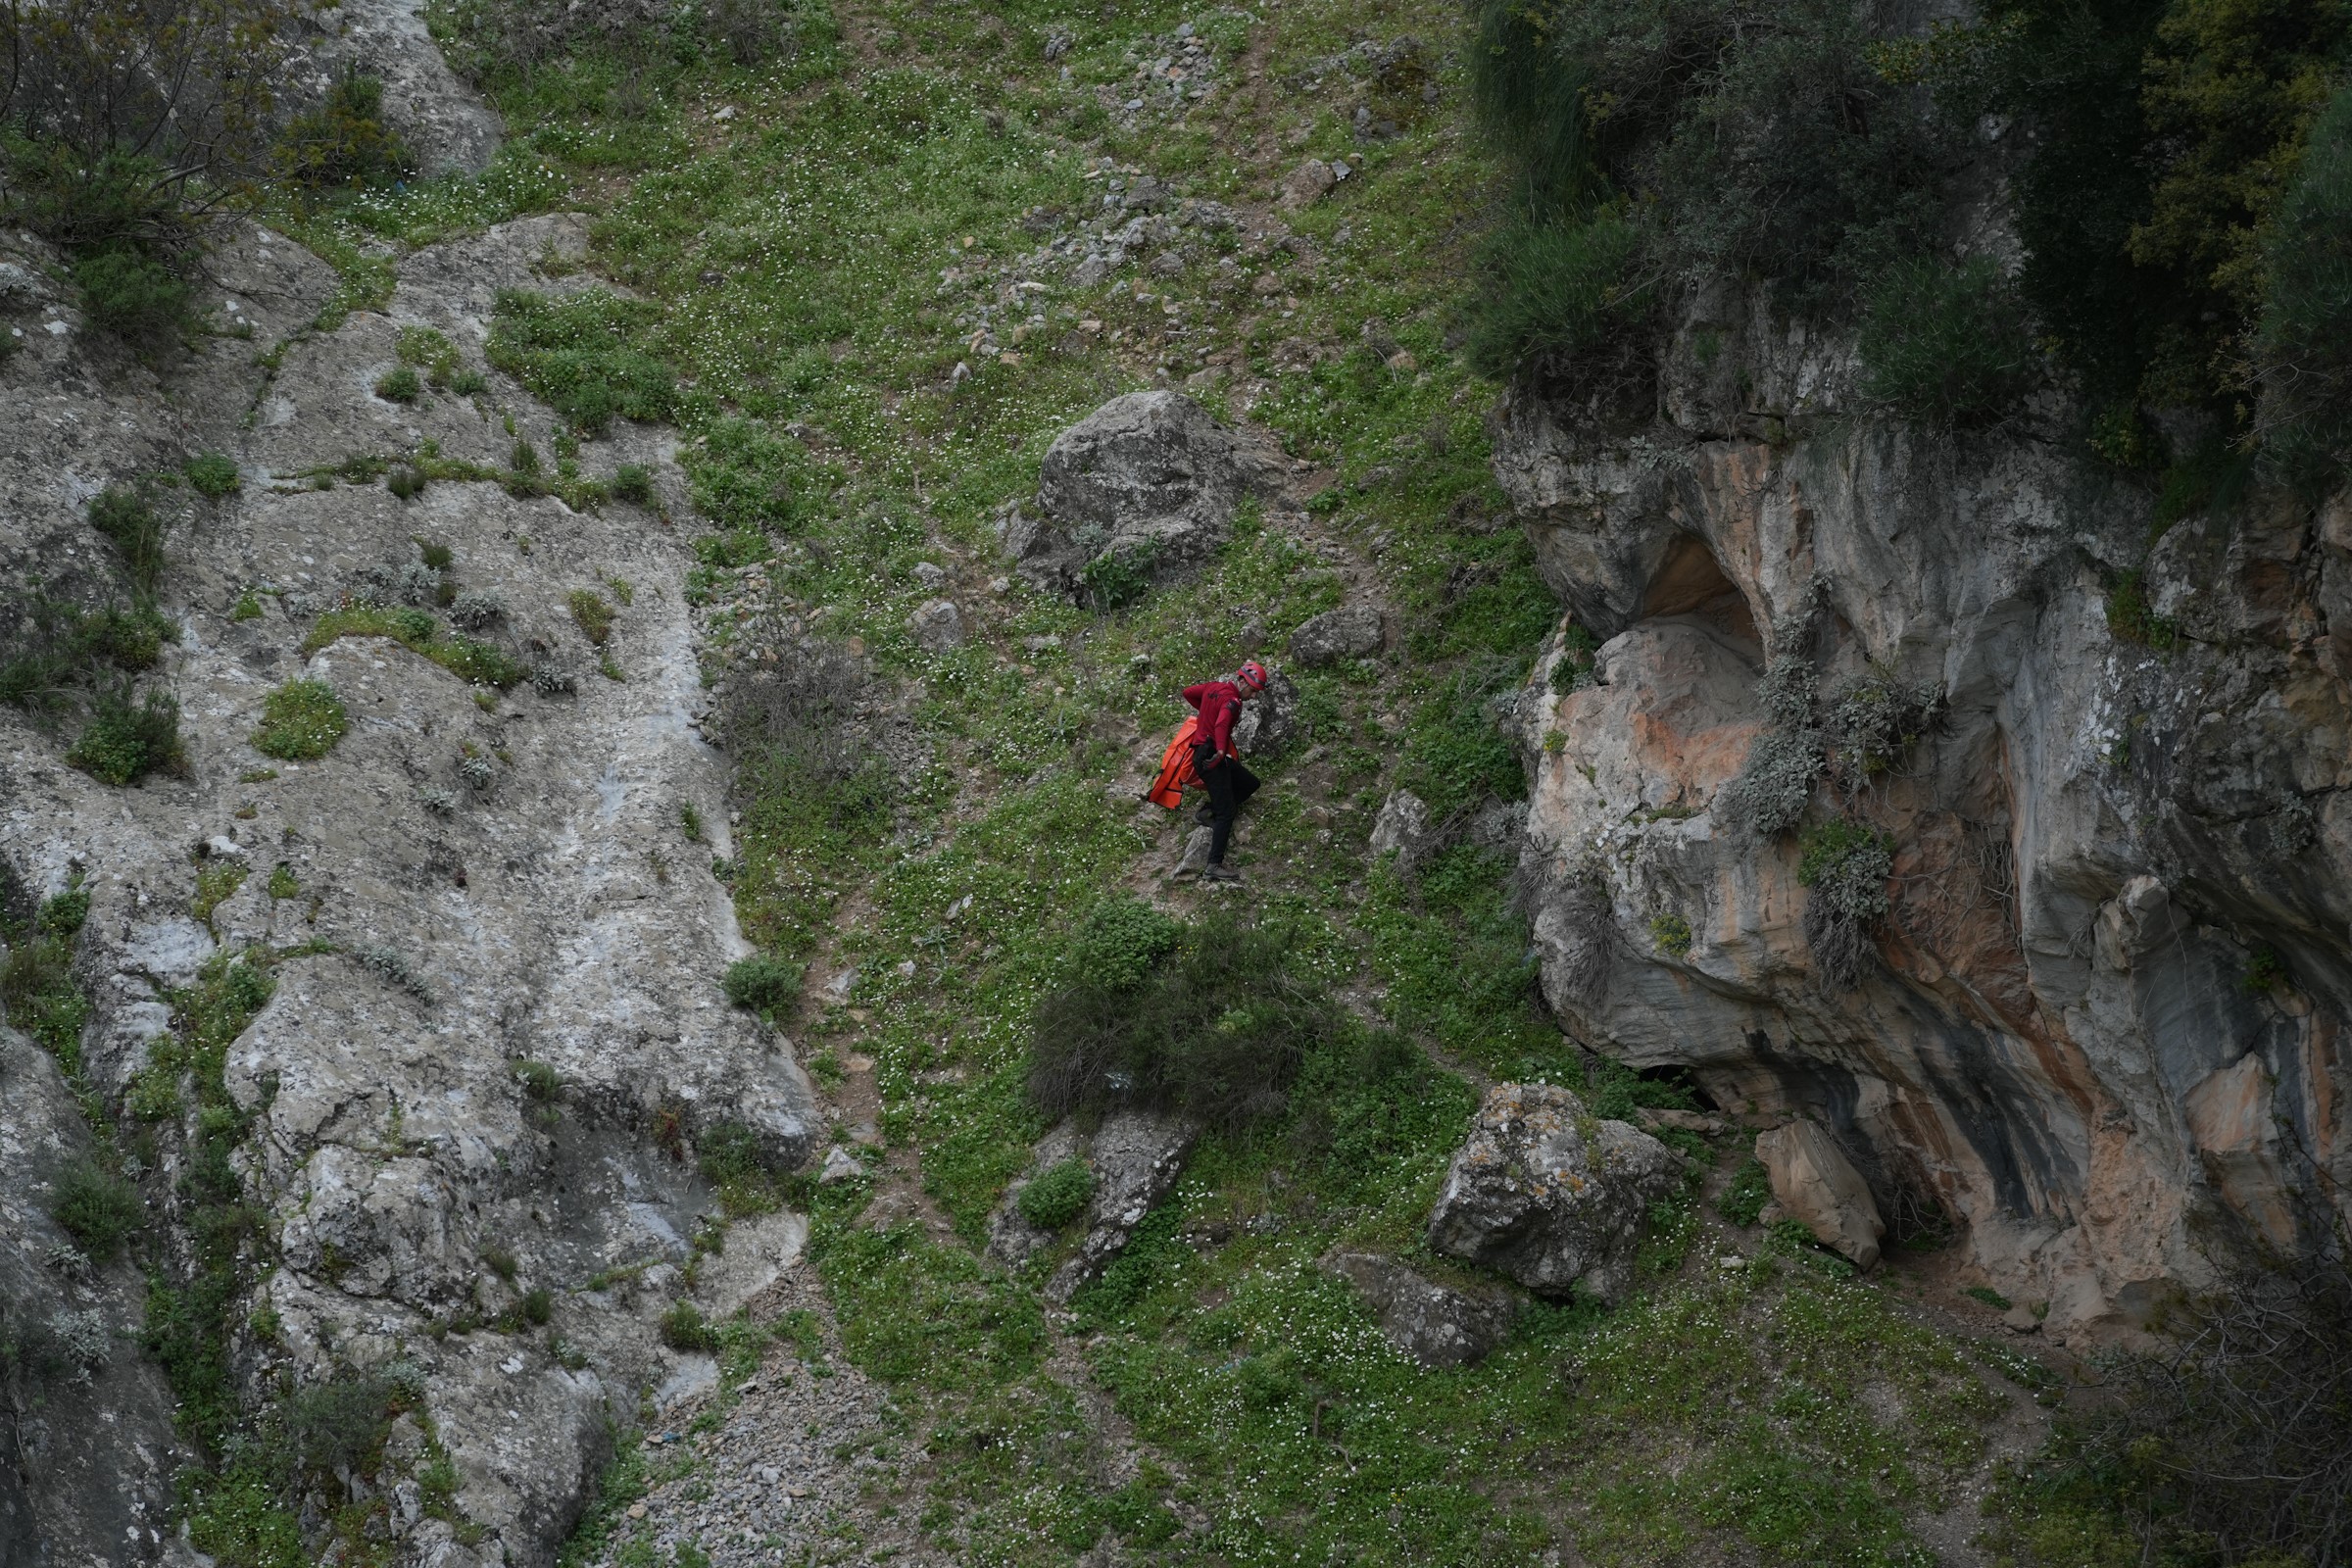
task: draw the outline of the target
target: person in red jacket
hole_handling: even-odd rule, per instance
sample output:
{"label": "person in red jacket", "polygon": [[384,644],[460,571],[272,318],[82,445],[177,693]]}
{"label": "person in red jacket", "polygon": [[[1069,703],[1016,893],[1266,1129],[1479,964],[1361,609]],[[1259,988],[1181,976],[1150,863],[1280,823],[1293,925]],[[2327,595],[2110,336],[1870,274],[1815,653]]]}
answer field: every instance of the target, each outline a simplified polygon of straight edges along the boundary
{"label": "person in red jacket", "polygon": [[1234,747],[1231,733],[1245,703],[1264,692],[1269,678],[1264,665],[1251,661],[1244,662],[1231,680],[1213,680],[1187,687],[1181,695],[1200,716],[1192,758],[1195,770],[1202,781],[1209,799],[1200,819],[1214,829],[1203,879],[1222,882],[1238,881],[1238,873],[1223,864],[1237,809],[1256,791],[1260,782],[1241,760]]}

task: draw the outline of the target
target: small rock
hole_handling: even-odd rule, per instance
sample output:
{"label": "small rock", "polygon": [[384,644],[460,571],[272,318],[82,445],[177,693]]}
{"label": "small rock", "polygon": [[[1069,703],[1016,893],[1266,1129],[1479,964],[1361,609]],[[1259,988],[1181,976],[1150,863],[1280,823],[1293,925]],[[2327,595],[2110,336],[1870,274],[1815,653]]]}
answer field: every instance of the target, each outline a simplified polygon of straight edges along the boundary
{"label": "small rock", "polygon": [[1400,865],[1408,867],[1427,853],[1434,843],[1435,834],[1426,804],[1410,791],[1396,790],[1385,800],[1375,820],[1368,844],[1368,851],[1374,858],[1393,852],[1397,854]]}
{"label": "small rock", "polygon": [[831,1185],[863,1174],[863,1165],[848,1150],[837,1146],[828,1152],[818,1179],[821,1185]]}
{"label": "small rock", "polygon": [[1334,173],[1334,166],[1320,160],[1308,159],[1301,163],[1284,181],[1278,203],[1286,211],[1298,211],[1310,206],[1324,197],[1336,184],[1340,176]]}
{"label": "small rock", "polygon": [[927,589],[936,589],[947,581],[948,572],[936,563],[926,562],[917,563],[911,571],[918,583]]}
{"label": "small rock", "polygon": [[2030,1306],[2020,1303],[2012,1306],[2003,1313],[2001,1320],[2004,1328],[2010,1333],[2022,1335],[2037,1332],[2041,1327],[2041,1319],[2037,1317]]}
{"label": "small rock", "polygon": [[216,858],[243,858],[246,851],[232,839],[222,835],[215,835],[205,840],[204,849],[206,857]]}
{"label": "small rock", "polygon": [[931,653],[946,653],[960,647],[965,638],[959,610],[953,600],[935,599],[918,606],[909,618],[909,627],[918,645]]}
{"label": "small rock", "polygon": [[641,1520],[647,1517],[648,1510],[647,1505],[642,1501],[631,1504],[625,1511],[627,1517],[633,1520]]}

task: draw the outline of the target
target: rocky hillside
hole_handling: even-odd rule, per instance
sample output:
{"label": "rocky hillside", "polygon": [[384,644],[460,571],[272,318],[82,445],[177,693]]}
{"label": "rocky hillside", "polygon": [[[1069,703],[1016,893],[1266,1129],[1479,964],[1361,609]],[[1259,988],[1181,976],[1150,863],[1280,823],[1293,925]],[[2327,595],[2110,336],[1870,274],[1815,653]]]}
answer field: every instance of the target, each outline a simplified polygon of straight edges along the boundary
{"label": "rocky hillside", "polygon": [[[125,242],[173,310],[135,320],[15,146],[0,272],[0,1565],[1026,1563],[2119,1563],[2180,1546],[2081,1423],[2130,1405],[2134,1350],[2255,1257],[2323,1257],[2345,1182],[2343,681],[2328,621],[2352,544],[2338,509],[2206,488],[2150,544],[2148,484],[2091,457],[2062,386],[1990,426],[1934,427],[1871,397],[1853,334],[1793,322],[1762,286],[1710,293],[1661,328],[1640,385],[1555,359],[1494,380],[1462,283],[1514,177],[1467,122],[1479,62],[1452,11],[1417,4],[1138,10],[729,4],[343,6],[287,32],[285,158],[182,248]],[[1198,884],[1208,828],[1142,802],[1190,685],[1250,656],[1277,671],[1236,734],[1266,786],[1240,819],[1237,886]]]}

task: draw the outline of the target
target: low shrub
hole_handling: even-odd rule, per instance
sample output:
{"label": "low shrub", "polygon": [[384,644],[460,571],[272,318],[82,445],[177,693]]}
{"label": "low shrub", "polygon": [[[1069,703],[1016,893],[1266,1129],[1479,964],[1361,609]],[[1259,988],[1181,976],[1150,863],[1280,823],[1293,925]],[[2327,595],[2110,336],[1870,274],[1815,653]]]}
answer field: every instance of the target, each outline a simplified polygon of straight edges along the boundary
{"label": "low shrub", "polygon": [[188,460],[182,466],[182,472],[193,490],[209,499],[221,499],[241,489],[241,478],[235,461],[219,452],[206,452]]}
{"label": "low shrub", "polygon": [[1023,1188],[1016,1201],[1019,1212],[1030,1224],[1044,1231],[1058,1232],[1078,1218],[1091,1205],[1096,1186],[1094,1172],[1082,1158],[1070,1157],[1044,1171]]}
{"label": "low shrub", "polygon": [[142,597],[152,597],[159,588],[166,562],[164,546],[165,524],[145,494],[133,487],[110,485],[89,503],[86,515],[91,526],[114,543],[133,586]]}
{"label": "low shrub", "polygon": [[718,1334],[692,1302],[680,1299],[659,1319],[658,1334],[662,1344],[675,1350],[686,1352],[709,1352],[718,1348]]}
{"label": "low shrub", "polygon": [[299,678],[270,693],[265,701],[262,721],[252,734],[250,743],[265,755],[278,760],[309,760],[325,756],[349,729],[348,712],[331,688],[323,682]]}
{"label": "low shrub", "polygon": [[1468,308],[1465,353],[1474,368],[1491,377],[1503,378],[1530,361],[1559,367],[1638,323],[1649,306],[1649,289],[1632,277],[1642,240],[1636,227],[1614,212],[1604,211],[1585,220],[1524,221],[1501,228],[1483,244],[1475,265],[1481,283]]}
{"label": "low shrub", "polygon": [[1182,930],[1166,954],[1136,983],[1107,983],[1104,976],[1076,971],[1039,1003],[1033,1015],[1029,1093],[1048,1117],[1078,1114],[1093,1118],[1122,1105],[1176,1112],[1230,1131],[1273,1115],[1288,1105],[1288,1090],[1309,1049],[1344,1033],[1343,1015],[1322,988],[1292,972],[1288,935],[1219,912]]}
{"label": "low shrub", "polygon": [[423,381],[415,368],[400,364],[377,378],[373,386],[374,395],[382,400],[404,404],[415,404],[423,394]]}
{"label": "low shrub", "polygon": [[1175,948],[1184,930],[1178,920],[1139,899],[1120,895],[1098,905],[1081,927],[1067,958],[1072,976],[1084,983],[1114,991],[1130,990],[1142,984],[1155,965]]}
{"label": "low shrub", "polygon": [[721,980],[724,991],[732,1004],[769,1016],[781,1016],[798,1002],[806,969],[804,963],[769,955],[756,955],[732,963]]}
{"label": "low shrub", "polygon": [[614,621],[614,610],[602,596],[590,589],[573,590],[567,597],[566,604],[575,622],[593,645],[601,647],[608,643]]}
{"label": "low shrub", "polygon": [[90,324],[143,353],[152,355],[178,342],[182,331],[192,324],[193,286],[172,262],[128,248],[106,250],[85,257],[74,264],[73,276],[80,292],[84,314]]}
{"label": "low shrub", "polygon": [[90,1259],[105,1263],[119,1253],[126,1240],[144,1225],[146,1214],[135,1187],[86,1158],[65,1167],[54,1183],[49,1213]]}
{"label": "low shrub", "polygon": [[1836,818],[1808,830],[1803,836],[1798,880],[1809,892],[1803,923],[1819,980],[1825,989],[1849,990],[1858,984],[1871,951],[1870,931],[1889,908],[1886,886],[1892,867],[1892,843],[1886,836],[1855,822]]}
{"label": "low shrub", "polygon": [[179,705],[169,695],[151,691],[135,703],[126,691],[118,689],[98,697],[90,717],[65,758],[68,762],[101,781],[118,787],[129,785],[155,771],[175,771],[184,765],[184,749],[178,731]]}
{"label": "low shrub", "polygon": [[1869,295],[1858,337],[1865,397],[1922,425],[1966,427],[1987,425],[2010,412],[2034,384],[2035,357],[2025,310],[1994,262],[1979,256],[1955,266],[1925,257],[1898,263]]}
{"label": "low shrub", "polygon": [[274,159],[279,176],[293,183],[315,187],[388,185],[415,173],[417,164],[403,140],[383,123],[383,82],[348,67],[318,107],[290,121],[280,137]]}
{"label": "low shrub", "polygon": [[1734,1225],[1744,1227],[1756,1224],[1763,1209],[1773,1200],[1768,1174],[1761,1162],[1751,1157],[1737,1169],[1717,1202],[1717,1211]]}
{"label": "low shrub", "polygon": [[1671,956],[1679,957],[1688,954],[1693,944],[1693,934],[1687,920],[1680,915],[1668,913],[1653,917],[1650,923],[1650,933],[1659,950]]}
{"label": "low shrub", "polygon": [[614,497],[641,506],[652,505],[655,494],[652,472],[646,466],[627,464],[617,466],[612,481],[612,492]]}
{"label": "low shrub", "polygon": [[2105,619],[2111,634],[2120,640],[2135,643],[2161,653],[2171,653],[2181,641],[2179,621],[2158,612],[2146,598],[2141,571],[2135,568],[2120,573],[2104,600]]}

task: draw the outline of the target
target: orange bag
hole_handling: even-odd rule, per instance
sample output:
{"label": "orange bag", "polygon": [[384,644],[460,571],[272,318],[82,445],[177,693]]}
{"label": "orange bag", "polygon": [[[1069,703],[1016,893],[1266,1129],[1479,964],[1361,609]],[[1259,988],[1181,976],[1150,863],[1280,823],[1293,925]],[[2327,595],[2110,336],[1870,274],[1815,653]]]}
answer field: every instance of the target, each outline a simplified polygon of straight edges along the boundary
{"label": "orange bag", "polygon": [[1197,713],[1178,728],[1163,754],[1158,772],[1145,799],[1167,809],[1176,809],[1181,804],[1184,789],[1188,786],[1200,787],[1201,782],[1192,760],[1192,753],[1198,729],[1199,719]]}

